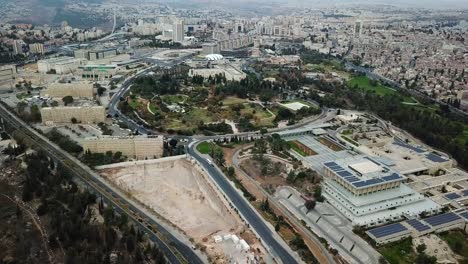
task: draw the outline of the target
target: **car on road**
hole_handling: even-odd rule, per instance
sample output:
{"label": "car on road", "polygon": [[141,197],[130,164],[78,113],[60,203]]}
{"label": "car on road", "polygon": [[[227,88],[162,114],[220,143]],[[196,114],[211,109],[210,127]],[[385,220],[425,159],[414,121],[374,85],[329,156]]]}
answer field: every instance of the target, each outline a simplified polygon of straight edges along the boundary
{"label": "car on road", "polygon": [[211,160],[207,158],[206,161],[207,161],[209,165],[214,166],[213,162]]}

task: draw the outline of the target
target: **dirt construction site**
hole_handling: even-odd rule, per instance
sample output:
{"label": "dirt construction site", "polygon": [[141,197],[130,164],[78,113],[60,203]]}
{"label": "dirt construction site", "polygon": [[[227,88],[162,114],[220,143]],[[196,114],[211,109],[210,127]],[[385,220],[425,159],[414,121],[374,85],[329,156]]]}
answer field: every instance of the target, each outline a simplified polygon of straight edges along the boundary
{"label": "dirt construction site", "polygon": [[247,229],[245,224],[229,205],[212,182],[208,175],[189,160],[182,156],[161,159],[114,164],[97,168],[102,176],[129,194],[136,200],[151,208],[158,215],[178,228],[202,251],[206,252],[209,259],[216,263],[228,263],[234,261],[245,264],[249,259],[262,259],[265,251],[251,231]]}

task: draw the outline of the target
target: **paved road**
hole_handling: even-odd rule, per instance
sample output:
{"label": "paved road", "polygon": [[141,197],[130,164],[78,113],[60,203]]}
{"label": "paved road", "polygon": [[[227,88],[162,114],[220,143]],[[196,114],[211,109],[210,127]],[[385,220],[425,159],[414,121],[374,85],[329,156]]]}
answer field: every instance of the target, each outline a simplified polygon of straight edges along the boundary
{"label": "paved road", "polygon": [[209,174],[216,183],[222,190],[222,191],[254,230],[261,238],[264,244],[268,245],[270,251],[273,251],[273,255],[278,258],[283,264],[293,264],[298,262],[294,256],[290,252],[287,245],[285,245],[277,241],[277,235],[275,236],[272,231],[265,223],[261,216],[257,214],[247,201],[235,188],[220,170],[215,166],[210,165],[202,155],[196,151],[195,144],[191,144],[189,150],[189,154],[199,162]]}
{"label": "paved road", "polygon": [[4,106],[0,104],[0,116],[9,126],[22,132],[38,147],[47,152],[53,159],[61,164],[73,174],[78,180],[82,182],[92,191],[93,191],[103,198],[106,202],[114,207],[118,213],[124,213],[146,233],[152,241],[156,243],[166,256],[170,263],[203,263],[201,259],[194,253],[190,247],[180,241],[161,225],[149,216],[142,207],[129,199],[117,189],[110,185],[96,173],[73,156],[66,152],[33,129],[17,117],[11,114]]}
{"label": "paved road", "polygon": [[259,183],[258,183],[248,175],[242,170],[239,164],[239,154],[242,149],[238,149],[233,156],[232,160],[233,166],[255,185],[268,199],[274,206],[280,210],[283,215],[287,217],[289,221],[295,225],[303,234],[307,235],[308,239],[315,243],[315,246],[321,256],[317,256],[316,252],[313,253],[318,260],[322,260],[321,264],[323,264],[325,260],[329,263],[334,263],[333,257],[331,255],[328,251],[318,239],[315,235],[311,233],[311,231],[304,227],[302,223],[279,203],[276,197],[272,196],[261,187]]}

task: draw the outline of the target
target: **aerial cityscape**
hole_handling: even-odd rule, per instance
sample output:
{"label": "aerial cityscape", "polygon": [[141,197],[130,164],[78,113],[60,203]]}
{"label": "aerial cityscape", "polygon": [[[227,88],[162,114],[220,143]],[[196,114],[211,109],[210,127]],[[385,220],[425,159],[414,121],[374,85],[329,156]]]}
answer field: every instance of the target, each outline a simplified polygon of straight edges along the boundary
{"label": "aerial cityscape", "polygon": [[377,0],[274,0],[209,1],[123,0],[0,0],[0,263],[154,263],[158,264],[225,263],[403,264],[468,263],[468,3],[463,0]]}

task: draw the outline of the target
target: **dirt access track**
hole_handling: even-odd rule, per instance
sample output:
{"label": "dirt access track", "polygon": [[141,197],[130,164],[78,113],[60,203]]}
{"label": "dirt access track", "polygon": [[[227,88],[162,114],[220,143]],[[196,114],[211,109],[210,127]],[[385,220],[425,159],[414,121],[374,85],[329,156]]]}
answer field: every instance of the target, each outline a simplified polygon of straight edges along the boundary
{"label": "dirt access track", "polygon": [[[195,244],[204,246],[210,257],[216,259],[218,263],[225,263],[232,259],[234,249],[225,250],[226,245],[222,243],[214,243],[214,235],[220,235],[235,234],[241,238],[245,239],[252,249],[261,248],[261,252],[265,252],[258,242],[239,217],[228,205],[227,201],[221,196],[206,174],[184,157],[179,156],[154,160],[120,163],[97,168],[101,175],[128,193],[137,200],[151,208],[158,214],[183,231],[189,238],[193,238]],[[244,254],[252,256],[253,252],[242,252],[242,258],[248,257]]]}

